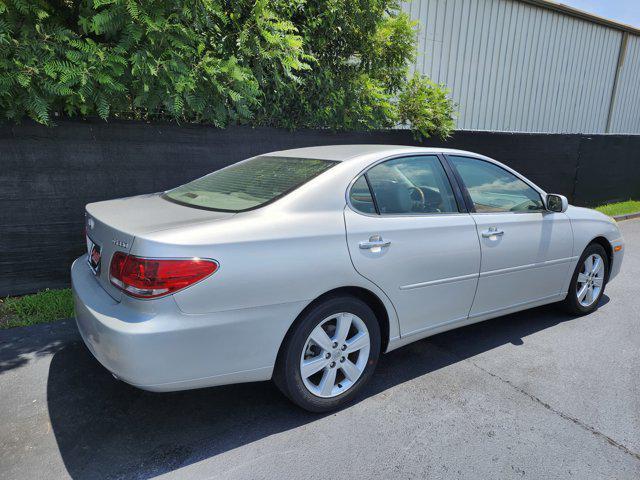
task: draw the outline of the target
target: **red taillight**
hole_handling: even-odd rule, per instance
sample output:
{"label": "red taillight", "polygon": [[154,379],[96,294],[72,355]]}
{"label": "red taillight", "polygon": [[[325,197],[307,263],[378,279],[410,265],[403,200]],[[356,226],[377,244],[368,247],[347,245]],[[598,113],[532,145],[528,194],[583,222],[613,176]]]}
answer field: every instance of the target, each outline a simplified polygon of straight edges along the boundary
{"label": "red taillight", "polygon": [[175,260],[142,258],[116,251],[112,258],[110,268],[110,280],[112,284],[129,295],[139,298],[153,298],[173,293],[189,286],[201,280],[214,273],[218,269],[218,265],[215,261],[196,258]]}

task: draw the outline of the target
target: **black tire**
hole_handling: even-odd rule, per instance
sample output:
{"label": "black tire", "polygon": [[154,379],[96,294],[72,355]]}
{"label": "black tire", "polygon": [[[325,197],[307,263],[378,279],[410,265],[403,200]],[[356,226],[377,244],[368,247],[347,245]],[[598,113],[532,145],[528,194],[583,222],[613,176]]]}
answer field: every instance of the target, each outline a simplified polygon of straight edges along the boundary
{"label": "black tire", "polygon": [[[563,306],[568,313],[579,316],[589,314],[597,309],[601,298],[604,293],[609,274],[609,258],[604,248],[600,244],[594,243],[590,243],[584,251],[579,260],[574,271],[569,288],[567,296],[563,302]],[[594,254],[598,254],[602,259],[604,264],[604,277],[603,284],[595,300],[591,305],[587,306],[582,305],[578,300],[577,296],[578,276],[587,257]]]}
{"label": "black tire", "polygon": [[[375,315],[369,306],[360,299],[349,296],[330,297],[307,310],[297,321],[282,346],[274,371],[273,380],[284,395],[288,397],[291,401],[307,411],[317,413],[330,411],[345,406],[354,400],[373,374],[379,358],[381,345],[380,327]],[[369,359],[359,378],[345,392],[330,398],[325,398],[315,395],[305,386],[300,369],[300,362],[303,350],[311,333],[324,319],[341,312],[346,312],[357,316],[363,321],[368,331],[370,340]]]}

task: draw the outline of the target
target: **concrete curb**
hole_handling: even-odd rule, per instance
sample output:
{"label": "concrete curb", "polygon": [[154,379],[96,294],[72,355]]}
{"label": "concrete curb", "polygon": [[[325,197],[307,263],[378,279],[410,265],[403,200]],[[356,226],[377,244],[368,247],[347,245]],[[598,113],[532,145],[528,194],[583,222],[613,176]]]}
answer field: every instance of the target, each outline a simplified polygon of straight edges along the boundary
{"label": "concrete curb", "polygon": [[627,220],[629,219],[640,218],[640,212],[637,212],[629,214],[614,216],[614,220],[619,221]]}

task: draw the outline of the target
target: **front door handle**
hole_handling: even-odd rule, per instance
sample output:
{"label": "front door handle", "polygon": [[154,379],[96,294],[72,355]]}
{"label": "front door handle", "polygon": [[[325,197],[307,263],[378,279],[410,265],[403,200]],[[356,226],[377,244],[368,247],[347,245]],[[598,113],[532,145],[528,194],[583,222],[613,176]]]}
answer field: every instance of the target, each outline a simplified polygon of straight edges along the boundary
{"label": "front door handle", "polygon": [[487,230],[482,232],[482,237],[487,238],[489,238],[493,236],[500,236],[504,235],[504,231],[500,230],[496,227],[491,227]]}
{"label": "front door handle", "polygon": [[363,241],[359,243],[359,249],[365,249],[380,248],[389,247],[391,243],[390,241],[384,241],[380,235],[372,235],[369,239],[369,241]]}

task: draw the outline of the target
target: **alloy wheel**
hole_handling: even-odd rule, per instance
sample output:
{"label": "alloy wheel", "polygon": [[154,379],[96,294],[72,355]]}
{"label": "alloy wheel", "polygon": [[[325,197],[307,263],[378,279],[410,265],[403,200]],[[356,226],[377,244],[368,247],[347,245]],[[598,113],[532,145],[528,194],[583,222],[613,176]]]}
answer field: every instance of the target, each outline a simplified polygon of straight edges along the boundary
{"label": "alloy wheel", "polygon": [[341,312],[326,318],[315,327],[306,340],[300,360],[300,372],[305,387],[314,395],[324,398],[330,398],[335,397],[349,390],[358,380],[367,366],[370,352],[370,337],[369,332],[363,320],[356,315],[346,312]]}
{"label": "alloy wheel", "polygon": [[598,299],[604,283],[605,271],[605,267],[604,262],[601,256],[597,254],[590,254],[584,261],[576,282],[576,294],[578,302],[584,307],[589,307]]}

